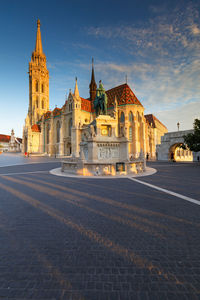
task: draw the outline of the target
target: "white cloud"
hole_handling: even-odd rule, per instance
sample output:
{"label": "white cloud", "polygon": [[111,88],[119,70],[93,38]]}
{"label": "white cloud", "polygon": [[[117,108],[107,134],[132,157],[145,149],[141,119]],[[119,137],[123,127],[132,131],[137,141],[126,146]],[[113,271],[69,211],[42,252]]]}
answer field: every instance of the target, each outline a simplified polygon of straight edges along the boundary
{"label": "white cloud", "polygon": [[192,129],[194,120],[196,118],[200,119],[200,113],[199,109],[200,105],[200,100],[197,102],[193,102],[187,105],[182,106],[177,108],[173,110],[158,112],[155,114],[167,127],[169,132],[170,131],[176,131],[177,129],[177,124],[179,121],[180,125],[180,130],[183,130]]}
{"label": "white cloud", "polygon": [[166,122],[170,125],[170,116],[175,119],[177,113],[182,111],[181,123],[183,123],[191,128],[192,124],[200,99],[200,85],[199,81],[200,75],[200,18],[198,9],[191,2],[185,7],[178,7],[169,13],[165,5],[150,8],[155,15],[145,23],[136,24],[111,27],[90,28],[88,33],[98,38],[109,39],[109,44],[116,48],[120,49],[122,55],[129,53],[131,63],[121,64],[110,62],[105,63],[99,62],[97,68],[104,76],[104,81],[111,83],[113,77],[113,84],[121,78],[125,78],[125,74],[128,74],[130,85],[134,87],[137,96],[142,103],[146,108],[148,112],[157,112],[163,110],[163,114],[169,116],[169,119],[165,118]]}

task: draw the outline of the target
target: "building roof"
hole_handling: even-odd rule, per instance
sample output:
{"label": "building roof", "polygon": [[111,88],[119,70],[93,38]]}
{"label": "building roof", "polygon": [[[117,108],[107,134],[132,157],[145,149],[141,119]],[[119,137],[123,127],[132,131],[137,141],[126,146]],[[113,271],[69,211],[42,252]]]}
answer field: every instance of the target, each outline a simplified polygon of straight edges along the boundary
{"label": "building roof", "polygon": [[37,124],[33,124],[35,125],[32,125],[31,130],[32,128],[32,132],[41,132],[40,126]]}
{"label": "building roof", "polygon": [[127,83],[121,85],[106,91],[106,92],[108,99],[108,107],[112,107],[115,98],[115,96],[118,103],[118,105],[133,104],[142,106],[142,105],[131,89]]}
{"label": "building roof", "polygon": [[81,109],[85,111],[90,112],[92,111],[92,104],[90,100],[88,99],[82,98],[81,96]]}
{"label": "building roof", "polygon": [[159,120],[152,114],[148,114],[144,116],[146,119],[146,120],[149,124],[150,125],[152,126],[150,127],[156,128],[156,126],[155,121],[159,122],[161,125],[167,129],[167,127]]}
{"label": "building roof", "polygon": [[50,118],[51,116],[51,111],[48,111],[44,113],[44,118],[45,120]]}
{"label": "building roof", "polygon": [[20,138],[16,138],[16,140],[20,143],[22,143],[22,139]]}
{"label": "building roof", "polygon": [[11,137],[8,135],[0,134],[0,142],[10,143],[9,142]]}
{"label": "building roof", "polygon": [[[0,142],[9,143],[10,141],[11,136],[10,135],[6,135],[0,134]],[[22,143],[22,139],[20,138],[14,138],[20,143]]]}
{"label": "building roof", "polygon": [[[135,95],[131,89],[127,83],[118,86],[106,91],[106,92],[108,99],[108,108],[112,107],[116,97],[118,104],[119,105],[123,105],[132,104],[139,105],[143,107],[141,103]],[[83,110],[89,112],[94,112],[93,103],[90,99],[91,98],[86,99],[81,97],[81,110]],[[53,111],[53,116],[58,116],[61,114],[62,110],[63,107],[66,106],[68,101],[66,100],[62,108],[58,108],[56,107]],[[44,115],[45,120],[51,117],[51,111],[47,111]]]}
{"label": "building roof", "polygon": [[62,108],[58,108],[56,107],[53,111],[53,116],[56,116],[61,115]]}

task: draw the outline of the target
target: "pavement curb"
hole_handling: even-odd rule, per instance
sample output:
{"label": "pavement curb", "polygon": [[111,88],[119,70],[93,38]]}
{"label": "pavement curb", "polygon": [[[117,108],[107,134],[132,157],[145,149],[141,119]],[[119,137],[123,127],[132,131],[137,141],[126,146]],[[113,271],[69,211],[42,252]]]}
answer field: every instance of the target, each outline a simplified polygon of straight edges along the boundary
{"label": "pavement curb", "polygon": [[131,175],[127,176],[129,175],[107,176],[85,176],[77,175],[65,172],[61,172],[61,168],[56,168],[49,171],[49,173],[56,176],[69,177],[75,178],[92,179],[107,179],[132,178],[136,178],[153,175],[154,174],[158,171],[157,170],[153,168],[146,167],[146,171],[144,173],[140,174]]}

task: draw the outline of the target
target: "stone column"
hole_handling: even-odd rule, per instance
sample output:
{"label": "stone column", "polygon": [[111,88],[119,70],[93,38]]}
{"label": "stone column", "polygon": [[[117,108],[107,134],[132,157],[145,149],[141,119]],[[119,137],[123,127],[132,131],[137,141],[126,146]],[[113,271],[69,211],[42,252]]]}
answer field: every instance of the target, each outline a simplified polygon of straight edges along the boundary
{"label": "stone column", "polygon": [[146,142],[145,144],[146,140],[145,127],[145,123],[143,122],[141,122],[142,130],[142,151],[143,149],[144,156],[145,158],[146,150]]}
{"label": "stone column", "polygon": [[138,125],[137,121],[134,121],[134,135],[133,142],[134,154],[133,152],[134,158],[137,158],[139,154],[139,150],[138,135]]}
{"label": "stone column", "polygon": [[65,123],[64,116],[62,113],[61,117],[61,121],[60,134],[60,152],[59,154],[63,156],[64,154],[64,135]]}
{"label": "stone column", "polygon": [[49,152],[50,156],[51,156],[55,155],[55,151],[54,147],[55,149],[54,145],[55,147],[54,142],[54,123],[53,116],[51,113],[50,125],[49,140]]}
{"label": "stone column", "polygon": [[45,151],[45,139],[44,141],[45,137],[45,125],[44,121],[42,121],[41,126],[40,142],[40,153],[44,153]]}

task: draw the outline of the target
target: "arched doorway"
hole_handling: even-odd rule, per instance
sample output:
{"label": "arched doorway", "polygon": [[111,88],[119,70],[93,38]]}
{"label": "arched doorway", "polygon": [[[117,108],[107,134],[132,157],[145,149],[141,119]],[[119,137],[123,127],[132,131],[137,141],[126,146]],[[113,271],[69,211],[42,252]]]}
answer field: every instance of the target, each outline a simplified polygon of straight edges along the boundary
{"label": "arched doorway", "polygon": [[169,160],[174,161],[180,162],[189,161],[193,161],[193,153],[189,149],[185,149],[181,148],[182,143],[174,143],[169,149]]}

